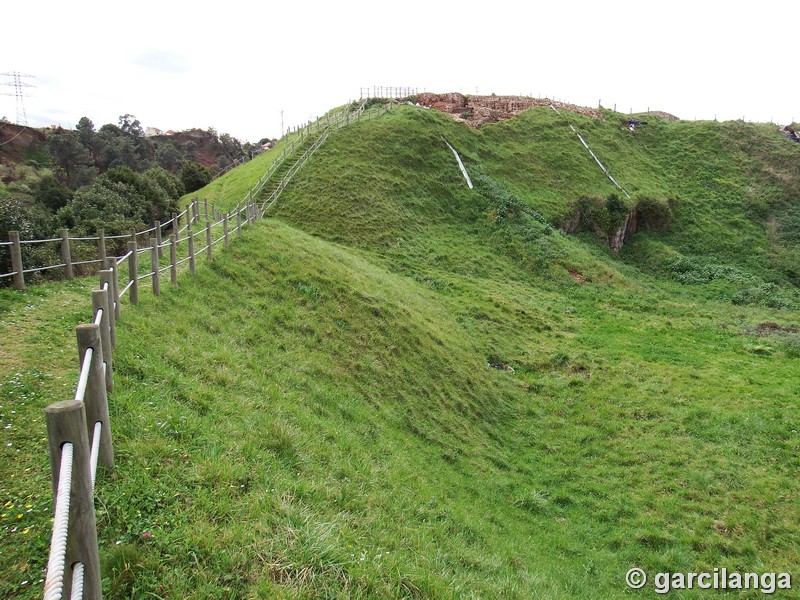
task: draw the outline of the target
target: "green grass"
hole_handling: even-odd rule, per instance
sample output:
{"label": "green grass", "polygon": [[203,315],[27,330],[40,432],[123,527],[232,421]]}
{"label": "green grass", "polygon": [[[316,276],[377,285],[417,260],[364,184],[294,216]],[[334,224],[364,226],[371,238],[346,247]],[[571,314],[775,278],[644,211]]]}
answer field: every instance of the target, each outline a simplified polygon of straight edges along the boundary
{"label": "green grass", "polygon": [[[138,309],[125,308],[118,332],[112,412],[117,471],[98,477],[98,517],[106,596],[113,598],[177,597],[508,598],[615,598],[629,595],[623,576],[635,565],[648,571],[788,571],[800,578],[798,511],[800,343],[798,310],[732,304],[734,294],[748,286],[774,272],[769,256],[730,245],[728,236],[757,239],[757,216],[719,194],[720,210],[734,216],[715,225],[719,244],[682,233],[693,221],[679,216],[668,234],[639,234],[617,259],[591,234],[567,237],[513,203],[518,200],[553,221],[575,195],[611,193],[611,185],[553,111],[530,111],[513,121],[474,132],[430,111],[407,108],[336,131],[297,177],[268,218],[158,299],[144,293]],[[4,496],[15,508],[0,520],[3,593],[10,597],[39,597],[49,535],[49,488],[41,410],[78,376],[71,328],[89,315],[83,282],[0,296],[4,336],[17,342],[3,351],[9,375],[3,382],[3,410],[16,406],[0,473]],[[651,145],[690,142],[690,126],[664,123],[651,141],[574,117],[575,124],[622,185],[677,195],[695,217],[708,200],[662,168],[650,180],[632,165],[666,161]],[[695,269],[708,283],[684,284],[664,265],[683,254],[706,259]],[[480,175],[468,191],[441,133]],[[558,159],[530,146],[541,137],[557,145]],[[720,166],[720,177],[738,178],[733,158]],[[693,162],[722,160],[700,147]],[[569,162],[574,178],[551,172]],[[17,524],[16,508],[33,505]],[[796,290],[786,285],[780,293],[796,299]],[[712,144],[704,129],[696,145]],[[697,597],[697,592],[674,592],[671,597]],[[696,124],[723,132],[726,124]]]}

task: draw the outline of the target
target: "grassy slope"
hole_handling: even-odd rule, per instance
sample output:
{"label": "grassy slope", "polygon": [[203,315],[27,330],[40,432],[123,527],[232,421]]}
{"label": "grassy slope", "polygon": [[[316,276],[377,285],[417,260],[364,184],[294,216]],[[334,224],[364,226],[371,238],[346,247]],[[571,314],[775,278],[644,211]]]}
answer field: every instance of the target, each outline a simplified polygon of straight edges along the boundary
{"label": "grassy slope", "polygon": [[[341,596],[344,597],[622,597],[624,572],[637,564],[649,571],[710,569],[799,570],[797,521],[797,399],[800,387],[792,335],[757,338],[752,331],[759,322],[797,323],[799,313],[732,306],[724,282],[696,288],[654,278],[609,257],[595,242],[581,243],[520,217],[498,222],[495,191],[482,182],[472,193],[466,189],[450,152],[439,140],[442,131],[472,163],[551,217],[561,201],[553,190],[529,190],[516,170],[500,171],[507,156],[490,157],[491,137],[508,123],[475,134],[429,112],[396,113],[337,132],[287,190],[274,219],[259,224],[195,277],[125,313],[116,357],[117,386],[113,399],[118,474],[100,479],[101,540],[110,597]],[[46,509],[33,512],[32,542],[3,522],[8,581],[35,576],[47,544]],[[610,192],[605,180],[584,169],[573,180],[577,194]],[[38,417],[58,389],[44,384],[39,398],[18,415],[20,422]],[[26,297],[8,293],[4,322],[25,313]],[[41,431],[20,443],[40,470],[46,461],[32,450]],[[7,485],[9,499],[20,502],[30,480]],[[589,283],[580,285],[568,274],[579,270]],[[44,293],[49,307],[65,301]],[[13,377],[3,381],[4,391],[15,390]],[[600,140],[589,142],[605,158]],[[8,593],[28,593],[10,583]]]}

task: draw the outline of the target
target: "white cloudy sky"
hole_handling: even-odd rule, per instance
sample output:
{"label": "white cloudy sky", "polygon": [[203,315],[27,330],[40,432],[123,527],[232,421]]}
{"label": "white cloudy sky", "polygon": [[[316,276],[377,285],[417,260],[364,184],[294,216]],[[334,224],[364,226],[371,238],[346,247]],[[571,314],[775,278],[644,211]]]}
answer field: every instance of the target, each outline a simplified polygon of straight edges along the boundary
{"label": "white cloudy sky", "polygon": [[[439,92],[534,94],[591,106],[602,105],[624,111],[664,110],[688,119],[739,119],[785,124],[800,119],[797,28],[800,23],[800,1],[783,0],[737,3],[707,0],[651,2],[643,0],[497,2],[394,0],[377,2],[243,1],[208,2],[80,0],[6,3],[2,10],[3,34],[0,38],[0,73],[19,72],[35,76],[21,80],[36,86],[25,90],[24,106],[29,124],[74,126],[83,115],[99,126],[130,112],[145,125],[174,130],[212,127],[247,141],[280,135],[282,110],[286,126],[300,123],[359,96],[360,87],[405,86]],[[14,95],[1,95],[0,115],[15,121],[18,107]],[[13,94],[15,88],[3,85],[0,91]]]}

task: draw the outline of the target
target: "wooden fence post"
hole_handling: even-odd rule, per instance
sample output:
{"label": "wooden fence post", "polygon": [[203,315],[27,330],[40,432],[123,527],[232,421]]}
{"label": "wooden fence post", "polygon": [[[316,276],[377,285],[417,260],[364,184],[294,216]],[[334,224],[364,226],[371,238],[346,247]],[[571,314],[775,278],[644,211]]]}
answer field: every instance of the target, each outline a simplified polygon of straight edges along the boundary
{"label": "wooden fence post", "polygon": [[223,227],[224,243],[224,247],[228,247],[229,243],[228,232],[228,214],[223,215]]}
{"label": "wooden fence post", "polygon": [[9,231],[9,239],[12,243],[11,250],[11,261],[14,274],[13,279],[16,289],[21,291],[26,289],[24,278],[20,240],[18,231]]}
{"label": "wooden fence post", "polygon": [[[116,260],[116,257],[107,257],[104,265],[106,270],[111,270],[112,274],[110,278],[110,289],[112,290],[113,306],[109,307],[113,309],[115,321],[119,319],[121,315],[121,304],[119,300],[119,267]],[[101,278],[101,287],[103,282]],[[112,325],[112,331],[115,329]],[[114,337],[114,345],[115,343],[115,335]]]}
{"label": "wooden fence post", "polygon": [[98,259],[102,262],[99,264],[103,265],[107,256],[106,243],[104,229],[100,228],[97,233],[99,238],[98,243]]}
{"label": "wooden fence post", "polygon": [[118,291],[114,281],[116,269],[108,269],[100,270],[100,283],[101,291],[105,284],[109,284],[107,289],[109,312],[109,324],[111,339],[111,347],[116,347],[116,321],[119,317],[116,311],[115,305],[119,305]]}
{"label": "wooden fence post", "polygon": [[237,237],[241,237],[241,208],[237,208],[236,215],[236,229]]}
{"label": "wooden fence post", "polygon": [[111,337],[111,322],[113,318],[108,305],[109,294],[105,291],[101,289],[92,291],[92,296],[93,314],[96,319],[98,313],[102,310],[102,316],[99,324],[99,328],[103,351],[103,361],[105,364],[105,382],[107,394],[113,392],[113,370],[112,349],[113,345]]}
{"label": "wooden fence post", "polygon": [[63,598],[71,597],[72,575],[72,565],[80,561],[84,566],[84,598],[94,600],[102,597],[96,521],[93,496],[89,446],[84,403],[74,400],[50,404],[45,410],[50,458],[53,495],[56,504],[63,445],[68,442],[72,444],[73,451],[72,486],[70,492],[69,522],[62,593]]}
{"label": "wooden fence post", "polygon": [[212,259],[212,238],[211,223],[208,221],[206,221],[206,243],[207,257],[209,261]]}
{"label": "wooden fence post", "polygon": [[151,250],[150,251],[153,294],[157,296],[160,295],[159,251],[160,249],[158,243],[157,238],[151,236],[150,241]]}
{"label": "wooden fence post", "polygon": [[177,282],[177,233],[173,232],[171,236],[170,245],[170,263],[171,267],[170,271],[171,275],[171,284],[176,286]]}
{"label": "wooden fence post", "polygon": [[79,364],[81,367],[88,347],[93,349],[90,365],[90,372],[84,399],[87,430],[91,442],[94,432],[94,425],[98,422],[102,422],[102,430],[98,463],[111,471],[114,466],[113,448],[108,407],[107,394],[103,364],[105,359],[99,324],[80,324],[76,328]]}
{"label": "wooden fence post", "polygon": [[208,222],[209,218],[209,208],[208,201],[205,197],[203,200],[204,204],[204,211],[205,221]]}
{"label": "wooden fence post", "polygon": [[190,270],[193,275],[196,269],[194,247],[194,235],[192,231],[191,225],[190,224],[187,230],[188,240],[188,249]]}
{"label": "wooden fence post", "polygon": [[157,246],[158,246],[157,250],[159,259],[163,257],[163,249],[161,246],[163,242],[163,239],[161,227],[161,223],[158,219],[155,223],[155,238],[157,241]]}
{"label": "wooden fence post", "polygon": [[138,260],[137,245],[136,241],[128,242],[128,249],[130,253],[128,260],[129,278],[129,282],[132,282],[130,289],[130,301],[132,305],[138,304]]}
{"label": "wooden fence post", "polygon": [[62,262],[65,264],[65,278],[69,280],[74,278],[74,272],[71,257],[69,238],[69,233],[68,229],[61,229],[60,232],[62,238],[61,247]]}

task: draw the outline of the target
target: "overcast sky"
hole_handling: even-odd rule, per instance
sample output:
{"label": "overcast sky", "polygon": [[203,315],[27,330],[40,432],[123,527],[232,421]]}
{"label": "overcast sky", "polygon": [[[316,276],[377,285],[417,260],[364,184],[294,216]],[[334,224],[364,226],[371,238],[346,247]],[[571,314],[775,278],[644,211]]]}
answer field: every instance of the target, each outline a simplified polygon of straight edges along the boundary
{"label": "overcast sky", "polygon": [[[325,2],[290,0],[279,2],[173,2],[169,0],[128,2],[71,1],[6,2],[1,12],[4,29],[0,38],[0,73],[20,72],[34,77],[23,77],[24,107],[29,125],[59,124],[71,128],[85,115],[98,127],[130,112],[144,125],[175,130],[212,127],[243,140],[255,141],[281,134],[281,111],[286,126],[299,124],[359,96],[361,87],[402,86],[437,92],[527,94],[626,111],[664,110],[685,119],[738,119],[785,124],[799,119],[798,38],[800,3],[796,0],[766,0],[737,4],[704,0],[572,2],[490,2],[417,0]],[[15,122],[18,110],[13,86],[1,86],[0,114]],[[1,76],[0,83],[12,83],[11,77]]]}

